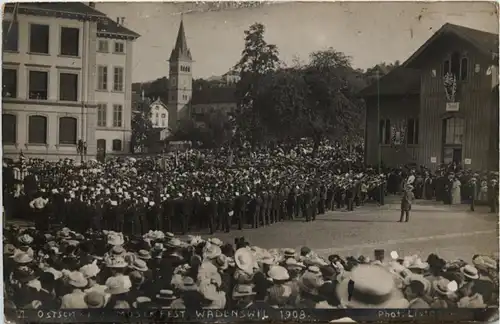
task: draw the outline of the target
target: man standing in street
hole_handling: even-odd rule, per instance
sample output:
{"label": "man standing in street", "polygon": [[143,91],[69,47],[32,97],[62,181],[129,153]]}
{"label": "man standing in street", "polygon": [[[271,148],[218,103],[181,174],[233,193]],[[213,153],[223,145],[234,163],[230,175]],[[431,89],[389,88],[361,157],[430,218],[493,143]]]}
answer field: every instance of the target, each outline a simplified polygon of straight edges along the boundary
{"label": "man standing in street", "polygon": [[401,203],[401,213],[399,222],[403,222],[403,219],[405,215],[405,222],[408,222],[409,220],[411,208],[412,203],[414,199],[413,188],[413,186],[408,184],[405,188],[404,191]]}

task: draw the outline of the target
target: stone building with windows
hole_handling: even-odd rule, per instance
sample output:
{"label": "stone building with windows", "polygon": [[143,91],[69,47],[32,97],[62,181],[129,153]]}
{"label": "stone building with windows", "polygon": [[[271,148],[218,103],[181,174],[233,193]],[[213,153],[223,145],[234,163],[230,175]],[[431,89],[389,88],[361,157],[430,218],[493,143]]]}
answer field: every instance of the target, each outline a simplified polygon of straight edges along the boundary
{"label": "stone building with windows", "polygon": [[[77,156],[77,144],[80,139],[87,143],[86,159],[96,157],[97,147],[97,99],[109,105],[113,98],[97,98],[97,65],[99,61],[97,56],[98,36],[103,34],[99,26],[104,21],[109,20],[105,14],[84,3],[13,3],[5,5],[3,21],[2,106],[2,136],[4,156],[17,158],[21,151],[28,157],[37,157],[52,160]],[[122,111],[116,115],[121,119],[120,133],[130,128],[130,118],[127,122],[124,116],[127,84],[131,89],[131,76],[127,82],[127,65],[129,58],[122,61],[115,60],[114,66],[123,66],[122,96],[115,102],[122,105]],[[124,136],[116,139],[124,141]]]}
{"label": "stone building with windows", "polygon": [[124,17],[119,17],[114,20],[107,18],[100,20],[97,26],[95,82],[95,102],[97,106],[96,131],[96,147],[98,155],[106,154],[107,155],[126,154],[130,153],[132,109],[132,71],[133,43],[140,35],[125,27]]}
{"label": "stone building with windows", "polygon": [[158,98],[150,104],[151,112],[151,117],[150,117],[153,128],[168,128],[168,116],[169,118],[167,106],[162,102],[160,98]]}
{"label": "stone building with windows", "polygon": [[[384,164],[391,166],[411,162],[434,169],[440,165],[454,162],[475,170],[498,169],[499,125],[498,78],[498,34],[490,33],[452,24],[445,24],[406,61],[399,70],[395,70],[379,80],[379,85],[372,85],[361,92],[367,102],[366,139],[365,143],[367,164],[377,164],[379,154]],[[411,81],[414,77],[406,75],[408,71],[418,71],[418,86]],[[398,92],[398,96],[385,96],[384,91]],[[395,143],[397,139],[398,133],[400,143]],[[406,158],[411,153],[411,159]]]}

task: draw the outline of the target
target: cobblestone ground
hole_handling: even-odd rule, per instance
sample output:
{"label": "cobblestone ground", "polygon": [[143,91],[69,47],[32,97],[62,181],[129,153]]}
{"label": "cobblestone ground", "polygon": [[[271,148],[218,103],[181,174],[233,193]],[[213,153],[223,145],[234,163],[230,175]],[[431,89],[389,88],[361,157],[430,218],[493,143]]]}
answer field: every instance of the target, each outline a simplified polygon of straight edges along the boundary
{"label": "cobblestone ground", "polygon": [[[213,235],[227,242],[233,242],[234,238],[244,236],[251,244],[266,248],[276,248],[308,246],[324,256],[334,253],[342,255],[361,255],[372,256],[375,248],[383,248],[388,252],[395,250],[401,255],[418,254],[424,257],[431,253],[436,253],[446,259],[462,258],[467,261],[476,253],[498,254],[498,215],[489,214],[486,207],[478,207],[475,212],[470,212],[467,205],[449,206],[427,201],[417,201],[412,208],[411,218],[409,223],[399,223],[399,209],[398,198],[390,198],[385,206],[368,205],[357,208],[352,212],[334,211],[317,217],[316,221],[307,223],[301,219],[279,223],[256,229],[233,230],[229,233],[218,232]],[[206,232],[194,233],[205,238],[210,237]]]}
{"label": "cobblestone ground", "polygon": [[382,207],[371,205],[361,207],[352,212],[334,211],[320,216],[313,222],[305,223],[303,219],[275,224],[257,229],[234,230],[229,233],[218,233],[214,235],[225,241],[233,242],[235,237],[244,236],[251,244],[266,248],[300,247],[306,245],[324,256],[334,253],[345,255],[364,255],[372,257],[374,248],[384,248],[387,252],[395,250],[401,255],[419,254],[426,257],[431,253],[436,253],[446,259],[461,258],[469,262],[473,255],[479,253],[498,254],[498,216],[488,213],[487,207],[478,207],[475,212],[470,212],[467,205],[447,206],[441,204],[417,201],[413,208],[409,223],[399,223],[399,204],[394,201]]}

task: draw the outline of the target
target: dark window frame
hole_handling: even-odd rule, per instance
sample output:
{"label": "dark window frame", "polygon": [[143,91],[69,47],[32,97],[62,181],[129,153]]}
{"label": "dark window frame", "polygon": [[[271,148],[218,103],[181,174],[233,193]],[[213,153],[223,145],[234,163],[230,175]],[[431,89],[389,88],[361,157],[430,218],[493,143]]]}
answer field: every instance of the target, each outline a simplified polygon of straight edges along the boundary
{"label": "dark window frame", "polygon": [[[460,117],[449,117],[443,120],[443,144],[446,146],[461,146],[464,144],[465,130],[466,125],[465,124],[465,119]],[[455,142],[457,133],[461,138]],[[449,123],[453,120],[453,124]],[[447,141],[450,137],[451,141]],[[453,127],[449,126],[452,125]]]}
{"label": "dark window frame", "polygon": [[[50,25],[40,24],[30,24],[29,33],[29,51],[30,53],[39,54],[50,54]],[[47,33],[46,38],[46,43],[42,45],[41,40],[41,35],[34,36],[33,34],[34,28],[38,28],[42,29],[43,26],[44,30],[45,28]],[[35,42],[39,42],[40,43],[35,43]]]}
{"label": "dark window frame", "polygon": [[[65,72],[59,72],[59,101],[65,101],[74,102],[78,101],[79,78],[79,74],[75,73]],[[72,85],[74,89],[67,88],[71,83],[75,83]],[[75,79],[69,79],[70,77]]]}
{"label": "dark window frame", "polygon": [[419,119],[417,118],[409,118],[407,124],[407,129],[406,140],[408,145],[418,145],[419,129]]}
{"label": "dark window frame", "polygon": [[[16,68],[4,67],[2,69],[2,96],[5,98],[17,98],[18,96],[18,69]],[[6,73],[6,71],[10,71],[14,72],[15,80],[12,82],[4,82],[10,78],[6,78],[7,75],[8,77],[10,72]],[[11,95],[7,95],[8,92]]]}
{"label": "dark window frame", "polygon": [[390,119],[381,119],[379,122],[379,144],[382,145],[387,145],[391,144],[391,134],[390,123]]}
{"label": "dark window frame", "polygon": [[[3,28],[3,33],[2,38],[3,44],[3,51],[10,52],[18,52],[19,50],[19,25],[17,21],[5,20],[2,22]],[[12,22],[12,26],[10,30],[9,34],[7,34],[8,28]]]}
{"label": "dark window frame", "polygon": [[[80,28],[62,26],[60,30],[60,42],[59,46],[60,54],[62,56],[80,57]],[[64,35],[65,33],[72,32],[76,32],[76,42],[74,35]],[[65,44],[64,42],[69,42]]]}
{"label": "dark window frame", "polygon": [[[17,141],[17,115],[9,113],[3,113],[2,116],[2,143],[5,144],[15,144]],[[13,123],[4,123],[9,120],[9,118],[13,118]],[[9,130],[9,132],[6,131]]]}
{"label": "dark window frame", "polygon": [[115,41],[114,44],[113,53],[122,54],[126,53],[125,52],[125,46],[124,42]]}
{"label": "dark window frame", "polygon": [[[460,74],[458,80],[463,81],[467,81],[467,80],[469,76],[469,68],[470,70],[469,64],[469,60],[467,56],[462,56],[460,60]],[[464,61],[465,63],[465,68],[464,65]]]}
{"label": "dark window frame", "polygon": [[124,150],[123,149],[122,144],[122,140],[118,139],[114,139],[112,142],[112,151],[117,152]]}
{"label": "dark window frame", "polygon": [[77,118],[73,117],[59,117],[59,144],[64,145],[76,145],[77,143],[78,122]]}
{"label": "dark window frame", "polygon": [[103,103],[99,103],[97,106],[97,127],[107,127],[107,104]]}
{"label": "dark window frame", "polygon": [[[107,40],[98,40],[98,49],[97,51],[101,53],[109,53],[109,41]],[[101,47],[101,44],[106,44],[105,46]]]}
{"label": "dark window frame", "polygon": [[[28,119],[28,143],[31,144],[47,144],[47,140],[48,136],[47,137],[48,125],[48,119],[46,116],[40,115],[31,115]],[[43,136],[42,134],[42,130],[34,128],[33,128],[36,121],[43,121]],[[42,125],[38,125],[36,126],[40,126]]]}
{"label": "dark window frame", "polygon": [[125,82],[124,77],[125,79],[124,68],[120,66],[116,66],[114,67],[113,68],[113,91],[118,92],[123,92],[125,87],[124,82]]}
{"label": "dark window frame", "polygon": [[[48,100],[49,94],[49,71],[37,70],[28,70],[28,98],[32,100]],[[38,88],[38,84],[34,90],[32,87],[32,82],[35,82],[32,77],[32,76],[37,75],[42,75],[40,74],[45,74],[45,89],[40,88],[39,90]]]}

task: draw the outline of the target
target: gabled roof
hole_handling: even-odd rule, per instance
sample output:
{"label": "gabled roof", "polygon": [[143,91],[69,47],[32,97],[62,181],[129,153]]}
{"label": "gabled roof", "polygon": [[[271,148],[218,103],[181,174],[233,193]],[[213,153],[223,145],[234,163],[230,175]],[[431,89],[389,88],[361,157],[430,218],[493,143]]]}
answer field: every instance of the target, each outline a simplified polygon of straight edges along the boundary
{"label": "gabled roof", "polygon": [[98,36],[111,36],[115,35],[135,39],[141,36],[140,35],[118,23],[107,16],[106,18],[99,21],[97,28],[98,32]]}
{"label": "gabled roof", "polygon": [[150,103],[150,106],[154,105],[158,105],[158,104],[166,108],[167,108],[166,104],[164,104],[162,100],[159,98],[156,99],[156,100]]}
{"label": "gabled roof", "polygon": [[445,35],[454,35],[469,43],[483,53],[493,58],[496,54],[498,57],[499,35],[462,26],[446,23],[413,54],[403,63],[403,67],[414,68],[418,66],[417,59],[428,49],[431,44],[439,38]]}
{"label": "gabled roof", "polygon": [[12,13],[16,5],[18,5],[18,13],[20,14],[44,16],[53,16],[71,19],[86,19],[91,20],[100,19],[106,17],[105,14],[81,2],[22,2],[18,3],[7,3],[4,8],[5,12]]}
{"label": "gabled roof", "polygon": [[379,95],[382,96],[390,96],[413,95],[420,93],[420,71],[401,67],[397,67],[382,77],[381,77],[379,81],[375,81],[371,84],[359,92],[359,95],[363,97],[371,97]]}
{"label": "gabled roof", "polygon": [[180,60],[185,60],[192,61],[192,58],[191,53],[187,45],[187,43],[184,29],[183,25],[183,21],[181,18],[181,20],[176,41],[175,46],[171,53],[170,59],[169,60],[170,62]]}

